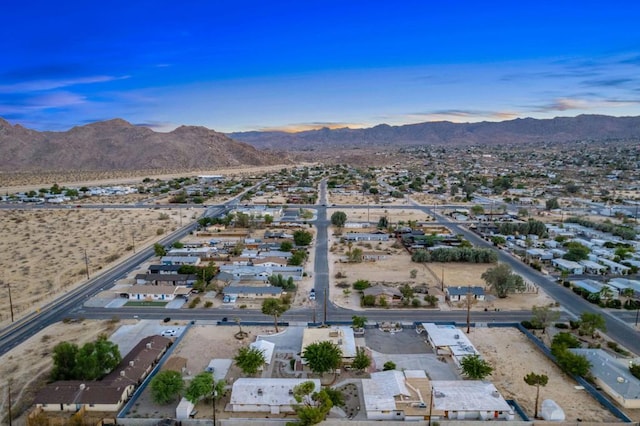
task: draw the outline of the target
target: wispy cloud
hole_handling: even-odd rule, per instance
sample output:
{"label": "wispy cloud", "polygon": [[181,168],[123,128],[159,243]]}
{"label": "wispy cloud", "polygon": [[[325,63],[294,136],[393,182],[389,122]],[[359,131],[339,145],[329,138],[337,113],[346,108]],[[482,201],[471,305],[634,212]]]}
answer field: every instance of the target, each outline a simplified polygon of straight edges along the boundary
{"label": "wispy cloud", "polygon": [[634,79],[630,78],[610,78],[606,79],[602,79],[586,80],[582,82],[583,85],[591,87],[615,87],[622,86],[626,85],[635,81]]}
{"label": "wispy cloud", "polygon": [[71,79],[47,80],[36,80],[4,85],[0,85],[0,93],[8,94],[9,93],[32,92],[44,91],[57,89],[80,85],[110,82],[111,81],[127,79],[130,76],[122,76],[118,77],[110,76],[90,76],[88,77],[82,77]]}
{"label": "wispy cloud", "polygon": [[312,130],[316,130],[324,128],[334,129],[345,128],[361,128],[368,127],[369,125],[361,123],[333,122],[309,122],[305,123],[292,123],[281,126],[265,127],[258,128],[261,131],[269,131],[296,132]]}
{"label": "wispy cloud", "polygon": [[536,106],[530,106],[534,112],[551,112],[558,111],[581,110],[590,110],[594,109],[612,107],[630,106],[640,104],[640,99],[613,99],[593,100],[581,99],[561,98],[547,104]]}

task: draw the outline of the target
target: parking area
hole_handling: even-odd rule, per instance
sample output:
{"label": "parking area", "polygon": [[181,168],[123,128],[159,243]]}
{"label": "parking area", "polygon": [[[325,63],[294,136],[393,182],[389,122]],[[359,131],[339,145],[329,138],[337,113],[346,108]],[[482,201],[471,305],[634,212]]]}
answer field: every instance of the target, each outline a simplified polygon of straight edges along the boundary
{"label": "parking area", "polygon": [[159,335],[166,334],[170,338],[176,338],[185,330],[186,326],[173,321],[166,322],[155,320],[140,320],[133,324],[122,325],[110,336],[109,340],[118,345],[120,352],[123,357],[141,340],[146,337],[153,335]]}
{"label": "parking area", "polygon": [[386,354],[422,354],[433,353],[432,349],[424,339],[423,335],[417,334],[414,329],[403,329],[402,331],[393,333],[388,332],[384,332],[378,329],[366,329],[365,338],[366,346],[375,351]]}

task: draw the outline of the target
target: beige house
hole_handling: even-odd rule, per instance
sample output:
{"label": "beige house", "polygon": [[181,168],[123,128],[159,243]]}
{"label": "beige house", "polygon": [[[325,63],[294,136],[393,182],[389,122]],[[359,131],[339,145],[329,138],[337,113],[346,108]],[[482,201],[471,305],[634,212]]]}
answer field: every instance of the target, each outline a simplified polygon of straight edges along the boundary
{"label": "beige house", "polygon": [[106,412],[117,412],[130,397],[136,388],[151,371],[172,343],[171,339],[155,335],[142,339],[122,360],[116,369],[99,381],[60,381],[51,383],[38,392],[34,400],[36,408],[48,412],[69,412],[74,413],[80,410]]}
{"label": "beige house", "polygon": [[[356,355],[356,346],[353,328],[344,326],[346,327],[316,328],[308,328],[304,329],[301,350],[302,355],[309,344],[325,341],[329,341],[335,344],[341,349],[343,358],[343,363],[350,364]],[[302,364],[305,364],[304,359]]]}
{"label": "beige house", "polygon": [[388,305],[397,305],[401,304],[402,300],[402,295],[400,291],[396,288],[378,285],[364,289],[363,294],[365,296],[371,295],[375,296],[375,302],[378,306],[383,298]]}

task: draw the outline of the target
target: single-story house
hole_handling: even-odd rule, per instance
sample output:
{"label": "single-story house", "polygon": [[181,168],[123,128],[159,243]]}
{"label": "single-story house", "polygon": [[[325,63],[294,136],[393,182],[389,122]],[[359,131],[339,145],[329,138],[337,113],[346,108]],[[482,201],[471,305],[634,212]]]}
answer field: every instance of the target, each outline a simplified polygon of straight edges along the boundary
{"label": "single-story house", "polygon": [[373,373],[370,379],[362,379],[363,397],[368,420],[403,420],[407,421],[476,419],[486,420],[499,419],[514,420],[514,411],[490,382],[463,380],[449,381],[430,381],[423,370],[407,370],[403,371],[391,370]]}
{"label": "single-story house", "polygon": [[551,260],[551,262],[554,267],[559,269],[562,271],[566,271],[571,274],[584,274],[584,266],[576,262],[560,258]]}
{"label": "single-story house", "polygon": [[389,241],[389,234],[383,233],[348,233],[341,236],[344,241],[350,241],[354,242],[361,241]]}
{"label": "single-story house", "polygon": [[602,349],[569,349],[574,353],[585,356],[591,364],[591,374],[594,379],[596,384],[602,388],[608,395],[624,408],[635,409],[640,408],[640,380],[633,376],[629,370],[629,362],[615,358]]}
{"label": "single-story house", "polygon": [[148,271],[146,271],[150,274],[178,274],[181,267],[181,265],[173,265],[163,264],[161,265],[150,265]]}
{"label": "single-story house", "polygon": [[218,251],[216,247],[200,247],[194,248],[185,247],[181,248],[174,248],[170,250],[167,254],[167,256],[187,256],[185,257],[193,256],[198,257],[202,259],[206,259],[216,255]]}
{"label": "single-story house", "polygon": [[124,292],[122,288],[117,291],[122,294],[126,293],[129,299],[134,300],[159,301],[171,301],[178,297],[186,297],[191,293],[191,289],[184,286],[160,285],[133,285]]}
{"label": "single-story house", "polygon": [[143,285],[141,284],[162,285],[173,285],[192,286],[197,280],[197,276],[192,274],[177,274],[155,273],[153,274],[136,274],[135,278],[136,284]]}
{"label": "single-story house", "polygon": [[154,335],[143,339],[125,356],[117,367],[100,381],[61,381],[50,383],[37,393],[34,402],[36,408],[46,411],[55,411],[76,412],[82,408],[89,411],[117,412],[130,397],[136,388],[151,371],[171,344],[171,340],[165,337]]}
{"label": "single-story house", "polygon": [[282,293],[282,288],[275,286],[235,286],[231,285],[223,288],[223,296],[234,296],[237,298],[250,298],[254,299],[259,298],[280,297]]}
{"label": "single-story house", "polygon": [[591,260],[585,260],[587,259],[583,260],[579,260],[578,263],[584,266],[585,273],[590,274],[601,274],[607,271],[607,267],[600,264]]}
{"label": "single-story house", "polygon": [[376,304],[380,304],[380,302],[383,298],[389,305],[400,304],[403,297],[401,292],[396,288],[379,285],[374,285],[376,286],[369,287],[362,291],[364,296],[374,295]]}
{"label": "single-story house", "polygon": [[270,378],[238,378],[233,384],[230,400],[229,404],[232,412],[266,412],[272,414],[278,414],[282,413],[293,412],[293,405],[297,404],[294,397],[293,392],[295,387],[307,381],[311,381],[314,383],[316,392],[321,389],[321,384],[319,379]]}
{"label": "single-story house", "polygon": [[613,261],[600,257],[597,261],[601,264],[605,266],[613,274],[627,274],[631,269],[631,268]]}
{"label": "single-story house", "polygon": [[479,354],[476,349],[463,331],[457,328],[453,325],[446,324],[422,323],[422,328],[426,334],[427,340],[437,355],[441,355],[450,356],[456,365],[460,366],[461,360],[466,356]]}
{"label": "single-story house", "polygon": [[477,286],[450,286],[445,288],[445,294],[447,299],[452,302],[458,302],[464,299],[466,300],[469,295],[475,300],[484,301],[485,299],[485,291],[483,287]]}
{"label": "single-story house", "polygon": [[201,262],[201,258],[194,256],[163,256],[160,260],[163,265],[187,265],[198,266]]}
{"label": "single-story house", "polygon": [[362,253],[362,259],[365,261],[375,261],[384,260],[388,257],[386,252],[376,251],[367,251]]}

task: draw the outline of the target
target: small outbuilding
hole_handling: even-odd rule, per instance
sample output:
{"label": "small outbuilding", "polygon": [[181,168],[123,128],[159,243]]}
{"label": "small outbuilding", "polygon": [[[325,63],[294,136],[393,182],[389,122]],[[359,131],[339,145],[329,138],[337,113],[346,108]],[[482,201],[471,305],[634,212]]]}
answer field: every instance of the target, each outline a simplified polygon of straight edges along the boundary
{"label": "small outbuilding", "polygon": [[543,419],[547,421],[565,421],[565,414],[561,407],[554,401],[549,399],[544,399],[542,403],[540,414]]}

